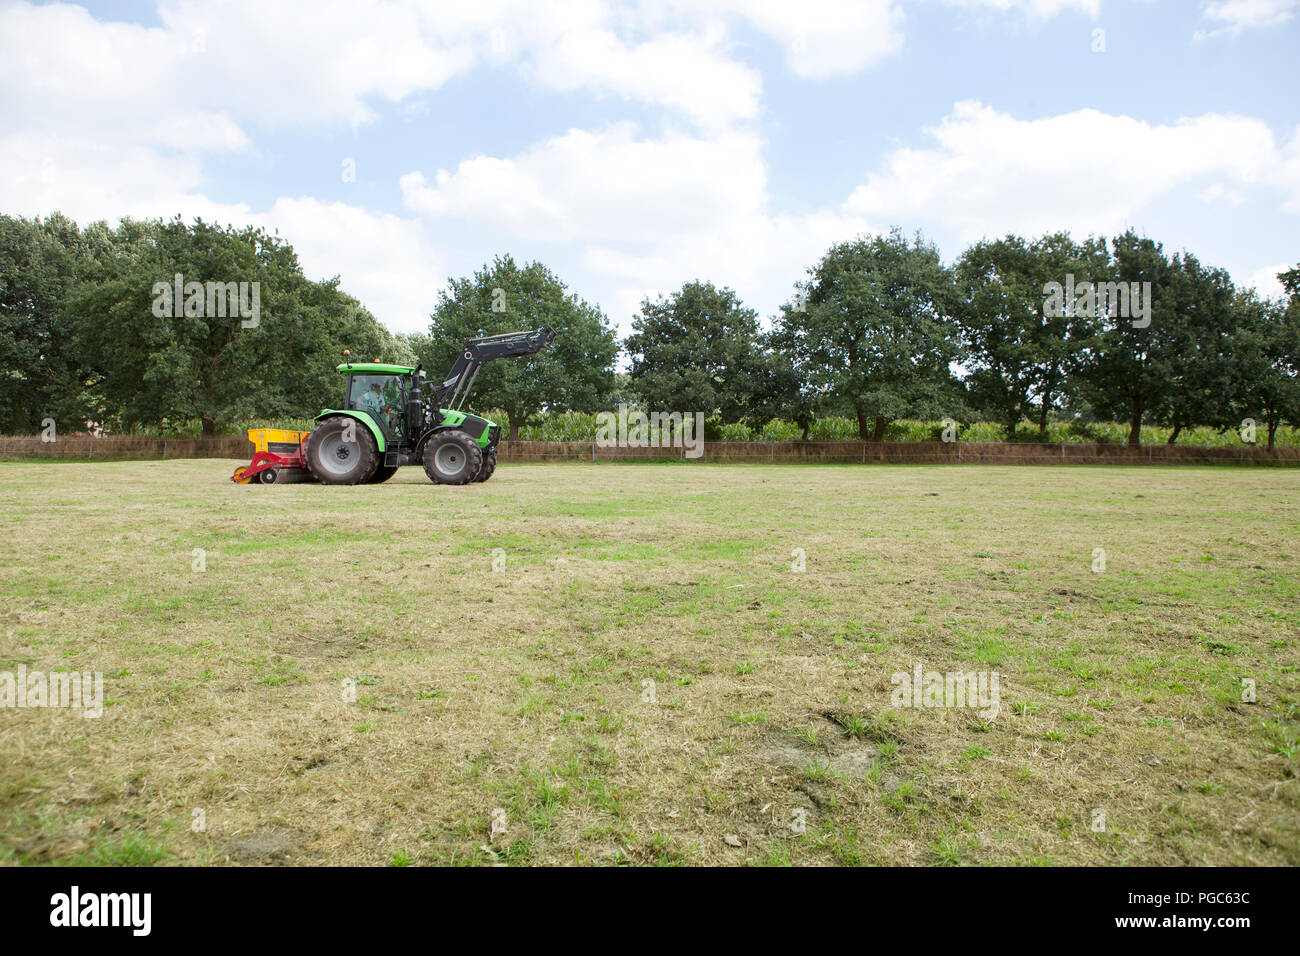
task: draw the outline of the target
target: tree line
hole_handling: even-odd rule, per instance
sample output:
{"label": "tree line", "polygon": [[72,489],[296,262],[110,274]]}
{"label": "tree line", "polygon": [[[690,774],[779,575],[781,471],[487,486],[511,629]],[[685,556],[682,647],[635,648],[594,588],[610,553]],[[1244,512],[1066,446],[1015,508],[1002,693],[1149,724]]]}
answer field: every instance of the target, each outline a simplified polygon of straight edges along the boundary
{"label": "tree line", "polygon": [[[342,384],[334,369],[343,354],[421,366],[434,378],[449,370],[465,338],[548,325],[560,332],[552,349],[526,361],[489,363],[475,381],[475,407],[503,409],[513,437],[551,412],[599,412],[624,402],[648,409],[704,413],[712,421],[760,426],[777,418],[795,423],[806,439],[813,422],[824,416],[851,416],[863,441],[881,441],[890,422],[911,418],[999,422],[1009,440],[1027,418],[1045,436],[1050,420],[1120,421],[1137,445],[1143,423],[1167,427],[1171,444],[1190,427],[1237,428],[1246,418],[1258,422],[1270,446],[1281,422],[1300,423],[1300,265],[1281,274],[1285,297],[1266,301],[1186,251],[1173,253],[1137,233],[1078,241],[1063,232],[1030,239],[1013,236],[974,243],[949,267],[931,241],[896,230],[834,244],[810,270],[766,327],[732,290],[697,280],[643,303],[621,343],[603,310],[573,293],[546,265],[499,256],[472,276],[452,279],[433,305],[428,332],[393,335],[334,279],[309,281],[287,240],[259,229],[156,220],[78,225],[58,214],[42,219],[0,217],[0,432],[33,433],[52,418],[65,431],[100,422],[115,430],[197,423],[210,435],[241,421],[307,418],[338,402]],[[255,316],[235,290],[239,283],[254,285]]]}

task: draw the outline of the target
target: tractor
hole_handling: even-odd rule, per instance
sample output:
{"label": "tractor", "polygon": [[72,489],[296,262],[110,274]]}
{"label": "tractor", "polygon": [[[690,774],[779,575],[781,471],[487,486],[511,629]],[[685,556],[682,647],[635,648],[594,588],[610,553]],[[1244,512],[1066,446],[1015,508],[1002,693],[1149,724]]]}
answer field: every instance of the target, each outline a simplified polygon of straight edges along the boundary
{"label": "tractor", "polygon": [[485,481],[495,472],[501,426],[462,409],[481,364],[494,359],[532,355],[550,346],[556,335],[551,328],[544,328],[471,339],[465,343],[447,379],[432,385],[419,367],[379,363],[351,362],[350,357],[336,369],[347,376],[344,407],[322,411],[302,445],[302,462],[313,477],[326,484],[380,483],[390,479],[400,466],[420,463],[433,483],[456,485]]}

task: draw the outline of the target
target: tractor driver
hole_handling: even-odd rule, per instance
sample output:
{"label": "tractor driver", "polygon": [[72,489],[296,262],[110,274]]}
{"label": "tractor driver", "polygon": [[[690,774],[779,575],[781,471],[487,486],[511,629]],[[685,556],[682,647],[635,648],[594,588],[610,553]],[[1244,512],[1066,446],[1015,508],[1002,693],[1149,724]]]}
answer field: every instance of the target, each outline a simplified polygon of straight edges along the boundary
{"label": "tractor driver", "polygon": [[382,413],[384,404],[380,384],[377,382],[371,385],[371,389],[363,394],[360,403],[365,410],[370,412],[377,417]]}

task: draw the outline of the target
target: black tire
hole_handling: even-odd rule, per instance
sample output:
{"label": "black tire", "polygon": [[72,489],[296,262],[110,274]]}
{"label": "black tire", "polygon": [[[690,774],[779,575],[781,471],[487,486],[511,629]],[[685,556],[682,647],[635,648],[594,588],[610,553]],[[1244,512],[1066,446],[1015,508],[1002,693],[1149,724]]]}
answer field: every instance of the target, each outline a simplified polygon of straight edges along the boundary
{"label": "black tire", "polygon": [[379,454],[375,440],[366,424],[350,417],[338,415],[323,419],[307,438],[305,449],[306,464],[313,477],[325,484],[356,485],[369,481],[379,466]]}
{"label": "black tire", "polygon": [[422,458],[425,472],[433,482],[441,484],[462,485],[473,480],[482,467],[482,450],[465,432],[453,429],[435,434],[424,446]]}
{"label": "black tire", "polygon": [[278,468],[273,467],[265,470],[258,475],[258,479],[261,484],[275,484],[279,477]]}
{"label": "black tire", "polygon": [[390,479],[397,471],[397,466],[393,466],[379,465],[367,483],[375,484],[384,482]]}
{"label": "black tire", "polygon": [[489,479],[494,472],[497,465],[497,449],[493,446],[483,457],[483,461],[478,473],[474,479],[475,482],[483,482]]}

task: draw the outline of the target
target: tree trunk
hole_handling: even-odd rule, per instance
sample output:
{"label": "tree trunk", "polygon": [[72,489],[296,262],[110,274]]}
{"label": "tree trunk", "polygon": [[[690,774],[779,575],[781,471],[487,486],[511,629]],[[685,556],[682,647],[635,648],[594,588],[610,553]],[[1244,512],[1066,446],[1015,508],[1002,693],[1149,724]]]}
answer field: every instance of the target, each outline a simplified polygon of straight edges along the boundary
{"label": "tree trunk", "polygon": [[1128,445],[1132,447],[1139,447],[1141,442],[1141,422],[1142,412],[1140,408],[1135,408],[1131,419]]}
{"label": "tree trunk", "polygon": [[202,433],[204,437],[211,437],[215,435],[216,425],[215,420],[206,416],[201,417],[202,425]]}
{"label": "tree trunk", "polygon": [[1267,448],[1271,451],[1274,447],[1275,433],[1278,426],[1278,420],[1270,420],[1267,424]]}
{"label": "tree trunk", "polygon": [[872,441],[878,443],[883,441],[885,429],[888,421],[885,417],[875,417],[875,426]]}
{"label": "tree trunk", "polygon": [[1018,416],[1006,420],[1008,421],[1005,424],[1005,438],[1007,442],[1013,442],[1015,438],[1015,431],[1018,420]]}
{"label": "tree trunk", "polygon": [[809,441],[810,423],[804,423],[802,426],[802,441],[806,442]]}
{"label": "tree trunk", "polygon": [[1175,444],[1178,437],[1181,431],[1182,425],[1176,423],[1167,440],[1167,445],[1171,446]]}
{"label": "tree trunk", "polygon": [[520,427],[517,419],[513,416],[510,417],[509,436],[508,440],[511,442],[518,442]]}
{"label": "tree trunk", "polygon": [[867,441],[867,419],[865,410],[860,407],[855,406],[855,411],[859,429],[859,439],[862,441]]}
{"label": "tree trunk", "polygon": [[1054,365],[1048,374],[1041,398],[1041,406],[1039,426],[1040,437],[1046,437],[1049,412],[1051,407],[1051,400],[1054,389],[1055,380],[1057,375],[1057,370]]}

